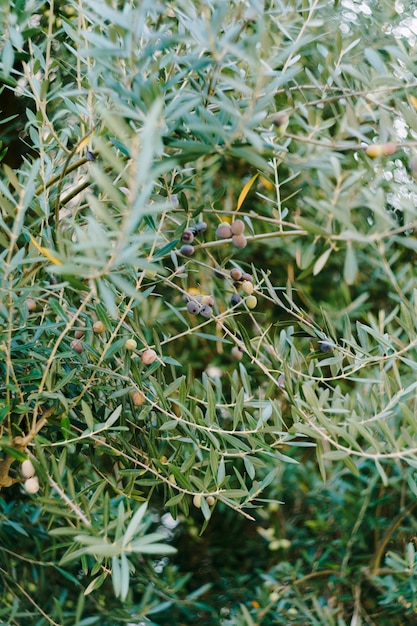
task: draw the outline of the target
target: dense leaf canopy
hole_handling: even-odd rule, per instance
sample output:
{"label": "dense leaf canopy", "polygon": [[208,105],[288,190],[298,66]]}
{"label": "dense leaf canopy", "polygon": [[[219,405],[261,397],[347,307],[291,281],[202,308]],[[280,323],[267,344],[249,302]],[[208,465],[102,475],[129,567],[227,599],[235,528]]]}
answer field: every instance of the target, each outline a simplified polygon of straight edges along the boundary
{"label": "dense leaf canopy", "polygon": [[263,624],[407,624],[416,612],[415,499],[417,495],[416,347],[417,157],[416,3],[371,0],[221,0],[30,2],[1,3],[0,283],[0,461],[1,619],[10,624],[221,624],[225,626]]}

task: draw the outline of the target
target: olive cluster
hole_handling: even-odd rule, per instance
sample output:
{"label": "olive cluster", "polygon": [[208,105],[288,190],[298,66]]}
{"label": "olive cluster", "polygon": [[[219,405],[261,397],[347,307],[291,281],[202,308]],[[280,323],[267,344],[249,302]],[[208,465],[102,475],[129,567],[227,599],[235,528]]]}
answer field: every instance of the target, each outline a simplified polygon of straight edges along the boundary
{"label": "olive cluster", "polygon": [[21,468],[21,472],[22,476],[25,480],[24,483],[24,488],[27,494],[36,494],[39,490],[39,482],[35,472],[35,469],[31,460],[26,458],[22,463]]}
{"label": "olive cluster", "polygon": [[216,234],[217,238],[222,239],[232,239],[232,244],[237,248],[244,248],[247,244],[247,240],[244,234],[245,226],[244,220],[239,219],[235,219],[232,223],[226,222],[221,222],[216,230]]}
{"label": "olive cluster", "polygon": [[[254,309],[257,305],[257,299],[253,294],[254,288],[252,275],[242,270],[240,267],[233,267],[230,271],[230,277],[234,280],[233,284],[236,290],[232,295],[230,300],[231,306],[235,306],[243,302],[245,295],[246,297],[245,302],[247,307],[250,309]],[[242,290],[243,294],[242,296],[238,290]]]}
{"label": "olive cluster", "polygon": [[213,315],[213,311],[214,299],[212,295],[201,295],[193,296],[188,294],[184,297],[187,302],[186,308],[189,313],[193,315],[200,315],[205,318],[209,318]]}
{"label": "olive cluster", "polygon": [[193,255],[195,250],[193,244],[195,237],[201,234],[207,230],[207,225],[205,221],[200,221],[194,226],[186,228],[183,232],[181,236],[181,240],[183,244],[180,249],[180,254],[184,256],[189,257]]}

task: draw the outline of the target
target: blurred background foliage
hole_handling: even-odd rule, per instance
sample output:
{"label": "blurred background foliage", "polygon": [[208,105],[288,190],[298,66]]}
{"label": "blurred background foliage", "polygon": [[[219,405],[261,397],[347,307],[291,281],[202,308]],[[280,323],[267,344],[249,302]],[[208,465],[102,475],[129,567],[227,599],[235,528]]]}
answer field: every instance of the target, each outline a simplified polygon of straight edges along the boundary
{"label": "blurred background foliage", "polygon": [[0,455],[1,620],[9,624],[113,624],[330,625],[399,625],[416,623],[416,569],[417,424],[416,415],[416,185],[417,157],[416,4],[373,0],[224,0],[31,2],[1,0],[0,173]]}

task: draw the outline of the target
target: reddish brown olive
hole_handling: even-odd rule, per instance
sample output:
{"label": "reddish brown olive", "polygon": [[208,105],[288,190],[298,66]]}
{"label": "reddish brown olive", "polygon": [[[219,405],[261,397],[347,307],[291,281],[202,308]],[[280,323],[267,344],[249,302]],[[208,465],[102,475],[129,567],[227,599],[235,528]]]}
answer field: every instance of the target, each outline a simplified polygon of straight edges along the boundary
{"label": "reddish brown olive", "polygon": [[82,342],[78,339],[74,339],[71,343],[71,347],[74,351],[78,353],[82,353],[84,349]]}
{"label": "reddish brown olive", "polygon": [[244,232],[245,226],[244,220],[238,219],[231,224],[231,230],[233,235],[240,235]]}
{"label": "reddish brown olive", "polygon": [[145,395],[140,391],[137,390],[135,391],[130,392],[131,399],[133,404],[138,407],[143,405],[146,399]]}
{"label": "reddish brown olive", "polygon": [[152,364],[157,358],[157,353],[152,349],[147,349],[142,353],[141,357],[142,363],[146,364],[147,365]]}
{"label": "reddish brown olive", "polygon": [[217,228],[216,231],[216,236],[221,239],[226,239],[231,237],[232,235],[232,230],[230,224],[227,222],[221,222]]}
{"label": "reddish brown olive", "polygon": [[242,280],[243,274],[242,270],[241,269],[237,267],[233,267],[230,271],[230,275],[231,277],[234,281],[238,281]]}
{"label": "reddish brown olive", "polygon": [[243,234],[238,234],[240,235],[233,235],[232,240],[232,242],[235,247],[240,249],[246,247],[247,243],[247,239],[246,238]]}

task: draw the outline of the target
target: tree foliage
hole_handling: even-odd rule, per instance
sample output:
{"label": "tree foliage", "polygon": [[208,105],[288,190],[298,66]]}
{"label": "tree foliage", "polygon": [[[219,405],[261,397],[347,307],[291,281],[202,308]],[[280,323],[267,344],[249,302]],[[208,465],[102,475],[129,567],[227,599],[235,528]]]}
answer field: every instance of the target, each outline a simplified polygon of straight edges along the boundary
{"label": "tree foliage", "polygon": [[[417,108],[412,8],[390,2],[254,0],[104,2],[55,2],[3,3],[1,52],[2,164],[0,183],[1,315],[0,476],[3,598],[0,613],[11,625],[31,618],[35,624],[171,623],[175,614],[178,623],[287,624],[401,623],[416,610],[414,538],[417,452],[416,389],[416,156]],[[262,567],[233,576],[205,546],[213,565],[212,579],[195,584],[180,557],[186,553],[180,534],[209,536],[225,520],[243,531],[254,529],[263,546]],[[210,593],[223,574],[235,584],[221,606]],[[35,476],[22,474],[24,460],[30,458]],[[259,544],[251,537],[252,560]]]}

